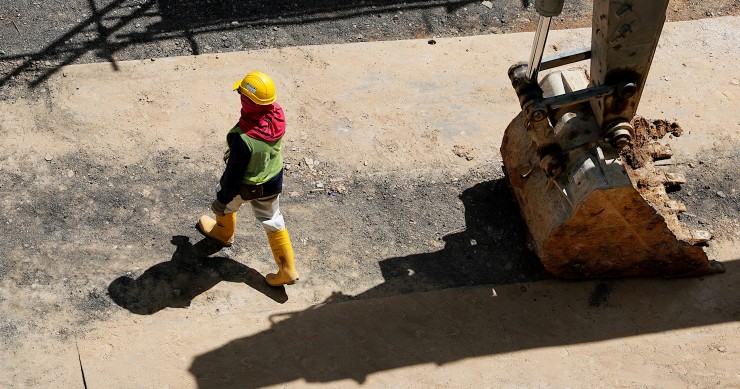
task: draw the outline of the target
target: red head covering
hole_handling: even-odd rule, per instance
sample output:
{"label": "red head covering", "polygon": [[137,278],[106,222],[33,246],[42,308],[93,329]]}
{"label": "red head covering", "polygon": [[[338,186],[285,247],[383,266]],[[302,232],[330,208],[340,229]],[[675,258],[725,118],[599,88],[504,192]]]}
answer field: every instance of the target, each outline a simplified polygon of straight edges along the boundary
{"label": "red head covering", "polygon": [[241,117],[238,124],[240,129],[248,136],[255,139],[271,142],[279,140],[284,135],[286,127],[286,122],[283,110],[277,103],[266,105],[259,105],[251,101],[247,96],[241,95],[241,102],[242,106],[241,113]]}

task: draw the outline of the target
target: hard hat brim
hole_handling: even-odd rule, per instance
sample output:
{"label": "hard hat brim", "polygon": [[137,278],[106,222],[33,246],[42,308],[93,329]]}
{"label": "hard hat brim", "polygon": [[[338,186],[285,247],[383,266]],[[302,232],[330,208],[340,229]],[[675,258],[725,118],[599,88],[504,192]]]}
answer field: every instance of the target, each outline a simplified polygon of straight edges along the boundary
{"label": "hard hat brim", "polygon": [[239,90],[240,86],[241,86],[242,80],[237,81],[234,85],[233,84],[232,90]]}

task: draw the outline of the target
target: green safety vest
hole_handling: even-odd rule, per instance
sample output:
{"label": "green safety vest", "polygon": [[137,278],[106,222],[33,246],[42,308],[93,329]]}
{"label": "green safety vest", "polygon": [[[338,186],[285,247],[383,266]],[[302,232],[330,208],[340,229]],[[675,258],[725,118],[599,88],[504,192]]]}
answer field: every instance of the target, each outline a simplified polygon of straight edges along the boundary
{"label": "green safety vest", "polygon": [[229,131],[229,134],[237,132],[251,153],[251,157],[246,169],[243,181],[244,184],[255,185],[262,184],[277,176],[283,167],[283,161],[281,151],[282,138],[276,141],[272,142],[265,141],[252,138],[246,135],[237,125]]}

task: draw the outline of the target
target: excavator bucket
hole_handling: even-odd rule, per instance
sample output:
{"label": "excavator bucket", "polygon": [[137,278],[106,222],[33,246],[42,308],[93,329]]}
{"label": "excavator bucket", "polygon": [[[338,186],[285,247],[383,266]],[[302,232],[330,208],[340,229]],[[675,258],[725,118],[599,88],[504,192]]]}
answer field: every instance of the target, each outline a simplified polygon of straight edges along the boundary
{"label": "excavator bucket", "polygon": [[653,275],[673,277],[707,274],[723,271],[720,264],[709,260],[701,246],[712,237],[707,231],[691,231],[678,220],[677,214],[686,210],[683,205],[669,198],[665,187],[678,185],[684,181],[681,176],[664,173],[656,168],[652,158],[665,159],[667,150],[655,140],[655,125],[640,117],[634,119],[636,138],[632,145],[621,153],[610,146],[595,146],[581,151],[569,161],[565,170],[558,178],[551,179],[534,162],[537,158],[525,125],[524,115],[520,114],[510,124],[505,132],[501,149],[505,170],[522,215],[528,226],[534,248],[545,268],[556,276],[567,278],[611,277]]}
{"label": "excavator bucket", "polygon": [[[505,171],[531,236],[533,247],[546,268],[557,276],[571,278],[655,275],[674,277],[722,272],[721,264],[709,260],[702,247],[711,237],[707,231],[691,231],[678,220],[677,214],[686,210],[683,205],[669,198],[665,186],[678,186],[685,180],[679,175],[664,172],[656,167],[654,161],[671,157],[671,149],[656,142],[669,131],[678,136],[681,128],[661,121],[651,122],[635,115],[664,21],[668,0],[625,2],[621,0],[594,0],[591,48],[542,59],[551,17],[559,12],[538,6],[540,18],[529,62],[516,64],[509,69],[509,75],[523,111],[506,128],[501,148]],[[538,83],[538,72],[590,59],[590,67],[551,72]],[[541,4],[561,4],[563,0],[548,0]]]}

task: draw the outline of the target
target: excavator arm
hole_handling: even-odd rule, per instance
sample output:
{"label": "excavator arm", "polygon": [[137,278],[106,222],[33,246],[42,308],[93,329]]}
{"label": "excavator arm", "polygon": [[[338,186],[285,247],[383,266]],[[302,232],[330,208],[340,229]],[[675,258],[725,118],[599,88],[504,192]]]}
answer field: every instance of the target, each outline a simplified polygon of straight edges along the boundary
{"label": "excavator arm", "polygon": [[[524,219],[528,226],[537,253],[546,268],[556,275],[569,278],[644,275],[681,276],[721,272],[721,264],[709,261],[701,246],[708,240],[706,232],[690,231],[677,220],[681,206],[664,206],[671,203],[665,190],[654,189],[667,181],[646,177],[626,163],[625,155],[636,152],[634,119],[665,19],[668,0],[594,0],[591,47],[542,59],[552,17],[559,15],[563,6],[563,0],[536,0],[535,5],[540,17],[529,61],[513,64],[508,73],[522,109],[506,130],[501,149],[505,170]],[[552,71],[539,82],[539,72],[590,59],[589,74],[581,70]],[[651,186],[650,192],[640,186]]]}

